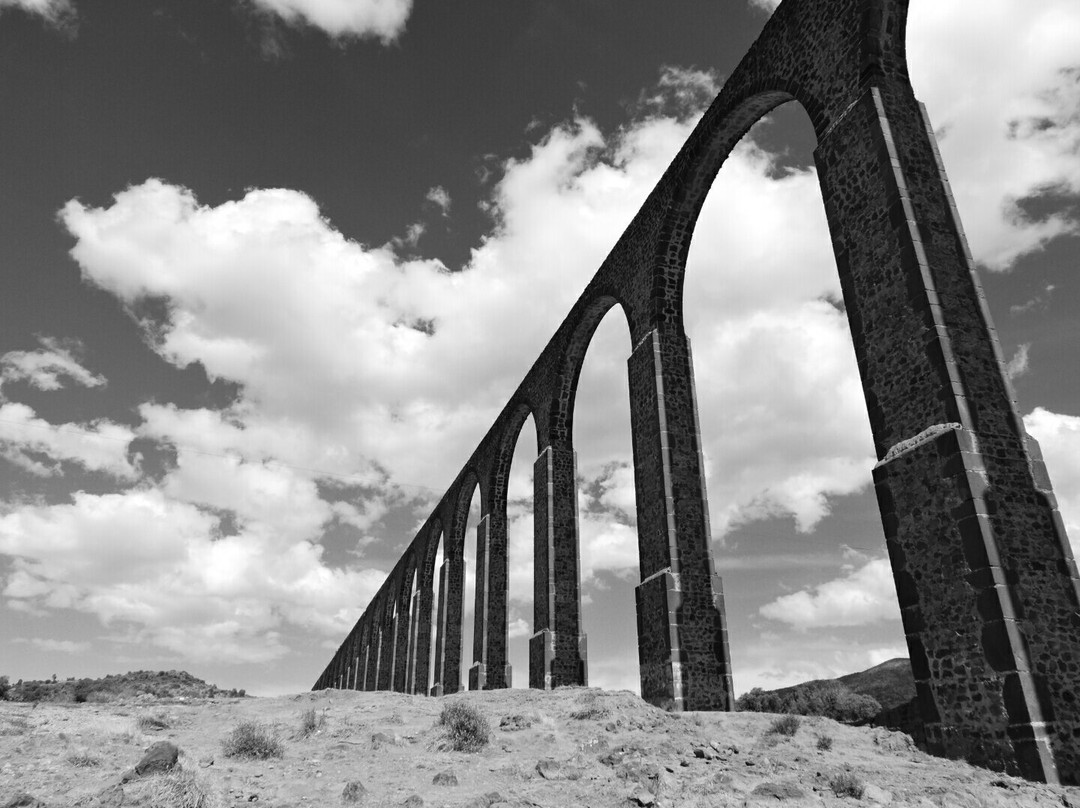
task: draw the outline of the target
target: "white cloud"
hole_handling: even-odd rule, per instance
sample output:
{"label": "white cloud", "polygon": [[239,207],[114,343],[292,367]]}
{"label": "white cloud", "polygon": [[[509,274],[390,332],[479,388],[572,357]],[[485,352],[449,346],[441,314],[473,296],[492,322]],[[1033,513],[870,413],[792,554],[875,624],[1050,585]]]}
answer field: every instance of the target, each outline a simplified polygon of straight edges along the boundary
{"label": "white cloud", "polygon": [[70,0],[0,0],[0,15],[7,8],[17,8],[32,13],[40,15],[53,22],[57,22],[73,11]]}
{"label": "white cloud", "polygon": [[281,17],[288,22],[302,22],[322,29],[334,37],[376,37],[386,42],[392,41],[403,31],[412,7],[412,0],[253,0],[256,5]]}
{"label": "white cloud", "polygon": [[425,199],[436,206],[444,217],[449,215],[451,204],[451,199],[449,193],[441,186],[434,186],[428,190]]}
{"label": "white cloud", "polygon": [[767,13],[771,14],[779,4],[781,0],[748,0],[751,7],[757,8],[767,12]]}
{"label": "white cloud", "polygon": [[286,653],[285,632],[301,630],[339,635],[348,629],[384,577],[380,570],[331,570],[322,559],[322,549],[297,531],[317,532],[318,526],[247,521],[237,535],[218,536],[217,517],[196,505],[170,498],[158,490],[135,490],[117,494],[93,495],[78,491],[70,504],[23,506],[0,516],[0,552],[15,558],[3,592],[7,600],[31,609],[76,609],[96,616],[106,624],[134,625],[137,638],[196,660],[268,661]]}
{"label": "white cloud", "polygon": [[7,382],[24,380],[33,387],[49,391],[61,389],[64,385],[62,379],[65,377],[78,384],[87,387],[103,386],[106,382],[103,376],[95,374],[83,367],[73,354],[82,348],[77,342],[66,346],[59,340],[51,337],[38,337],[44,349],[35,351],[11,351],[0,356],[0,380]]}
{"label": "white cloud", "polygon": [[12,642],[24,643],[28,643],[41,650],[48,652],[53,652],[69,654],[80,654],[85,653],[90,650],[91,646],[90,642],[79,642],[68,640],[59,640],[37,637],[32,638],[17,638]]}
{"label": "white cloud", "polygon": [[1029,355],[1030,343],[1024,343],[1019,345],[1015,354],[1007,363],[1005,369],[1005,373],[1009,379],[1014,379],[1028,372],[1030,365]]}
{"label": "white cloud", "polygon": [[1080,6],[1072,0],[1034,0],[1020,4],[1011,0],[988,0],[974,16],[964,3],[912,3],[909,14],[907,51],[913,88],[928,109],[974,257],[991,269],[1006,269],[1021,255],[1039,249],[1058,234],[1077,231],[1076,216],[1063,212],[1038,221],[1027,218],[1016,205],[1017,201],[1049,192],[1080,194],[1080,42]]}
{"label": "white cloud", "polygon": [[1039,442],[1058,503],[1075,555],[1080,555],[1080,417],[1052,412],[1038,406],[1024,418],[1025,429]]}
{"label": "white cloud", "polygon": [[33,409],[25,405],[12,402],[0,403],[0,456],[31,473],[42,477],[62,474],[64,461],[76,463],[89,471],[102,471],[120,479],[133,480],[138,472],[128,458],[128,444],[136,436],[130,428],[104,420],[81,424],[67,424],[55,425],[37,417]]}
{"label": "white cloud", "polygon": [[899,620],[899,612],[889,559],[874,559],[858,569],[848,568],[842,577],[811,588],[782,596],[760,608],[759,613],[767,618],[785,623],[800,630],[830,626],[861,626],[886,620]]}

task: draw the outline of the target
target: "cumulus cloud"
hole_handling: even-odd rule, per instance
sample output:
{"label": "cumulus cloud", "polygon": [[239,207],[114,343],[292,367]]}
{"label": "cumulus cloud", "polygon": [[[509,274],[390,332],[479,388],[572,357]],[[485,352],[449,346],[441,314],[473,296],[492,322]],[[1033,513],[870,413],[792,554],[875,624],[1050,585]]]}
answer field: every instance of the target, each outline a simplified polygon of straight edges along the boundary
{"label": "cumulus cloud", "polygon": [[1016,352],[1012,358],[1006,363],[1005,372],[1009,379],[1014,379],[1027,373],[1030,367],[1029,352],[1031,346],[1030,343],[1024,343],[1019,345]]}
{"label": "cumulus cloud", "polygon": [[70,340],[67,344],[53,337],[38,337],[43,349],[34,351],[11,351],[0,356],[0,380],[5,382],[25,380],[31,386],[47,391],[58,390],[64,386],[63,378],[85,387],[95,387],[105,385],[105,377],[93,373],[82,366],[74,354],[81,351],[81,344]]}
{"label": "cumulus cloud", "polygon": [[428,190],[425,199],[436,207],[444,217],[449,215],[451,200],[449,193],[441,186],[434,186]]}
{"label": "cumulus cloud", "polygon": [[91,646],[90,642],[79,642],[68,640],[59,640],[37,637],[32,638],[17,638],[12,642],[25,643],[30,644],[42,651],[70,654],[81,654],[90,650]]}
{"label": "cumulus cloud", "polygon": [[70,17],[73,13],[73,8],[70,0],[0,0],[0,15],[7,9],[13,8],[39,15],[52,22],[56,23]]}
{"label": "cumulus cloud", "polygon": [[760,608],[759,612],[764,617],[782,622],[800,630],[823,627],[862,626],[886,620],[899,620],[899,612],[889,559],[875,559],[858,568],[848,568],[843,576],[814,587],[782,596]]}
{"label": "cumulus cloud", "polygon": [[1006,270],[1022,255],[1040,249],[1053,237],[1077,230],[1076,214],[1063,211],[1041,219],[1028,216],[1019,202],[1049,193],[1072,195],[1080,193],[1080,40],[1080,6],[1070,0],[1038,0],[1021,4],[1003,0],[981,3],[977,15],[958,3],[912,3],[908,26],[908,56],[913,87],[928,108],[974,256],[989,269]]}
{"label": "cumulus cloud", "polygon": [[54,425],[38,417],[32,408],[15,402],[0,403],[0,456],[31,473],[43,477],[63,474],[63,462],[72,462],[89,471],[102,471],[122,480],[133,480],[139,472],[128,457],[128,445],[136,435],[130,428],[104,420],[87,423]]}
{"label": "cumulus cloud", "polygon": [[152,489],[102,495],[77,492],[69,504],[24,506],[0,516],[0,552],[15,558],[2,594],[7,600],[29,608],[74,609],[97,616],[103,623],[135,627],[138,639],[197,660],[269,661],[287,652],[282,633],[290,627],[335,634],[346,632],[383,579],[382,570],[331,570],[323,563],[321,547],[295,532],[297,527],[248,520],[237,535],[220,536],[217,517],[210,511]]}
{"label": "cumulus cloud", "polygon": [[1074,554],[1080,555],[1080,417],[1052,412],[1040,406],[1024,417],[1025,428],[1039,442],[1058,502],[1060,511],[1072,544]]}
{"label": "cumulus cloud", "polygon": [[289,23],[301,23],[320,28],[335,37],[375,37],[387,42],[394,40],[401,34],[411,11],[412,0],[252,0],[259,8],[276,14]]}

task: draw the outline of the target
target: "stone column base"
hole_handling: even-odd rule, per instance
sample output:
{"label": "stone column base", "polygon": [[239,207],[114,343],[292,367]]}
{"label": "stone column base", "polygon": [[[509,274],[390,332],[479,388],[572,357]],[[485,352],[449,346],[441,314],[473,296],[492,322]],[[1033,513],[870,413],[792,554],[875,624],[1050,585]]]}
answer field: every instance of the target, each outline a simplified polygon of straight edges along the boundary
{"label": "stone column base", "polygon": [[544,629],[532,636],[530,640],[530,653],[529,684],[530,688],[550,690],[558,686],[571,685],[587,686],[587,635],[568,636],[558,635],[550,629]]}
{"label": "stone column base", "polygon": [[677,577],[668,570],[662,570],[635,587],[641,690],[643,700],[668,711],[681,711],[685,709],[681,664],[677,611],[682,602]]}

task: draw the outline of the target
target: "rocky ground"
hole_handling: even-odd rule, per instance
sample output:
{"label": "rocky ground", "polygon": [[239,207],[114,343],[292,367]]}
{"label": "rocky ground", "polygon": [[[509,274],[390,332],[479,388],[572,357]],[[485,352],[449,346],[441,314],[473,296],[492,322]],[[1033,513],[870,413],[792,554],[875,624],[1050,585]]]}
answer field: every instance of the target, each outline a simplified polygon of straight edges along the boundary
{"label": "rocky ground", "polygon": [[[904,734],[878,729],[848,727],[823,718],[802,718],[792,736],[770,730],[778,716],[753,713],[664,713],[629,693],[569,687],[552,692],[522,690],[475,692],[440,698],[328,690],[289,697],[67,705],[0,702],[0,805],[193,808],[192,792],[208,794],[207,808],[258,804],[264,806],[543,806],[819,806],[888,805],[897,808],[1024,808],[1028,806],[1080,806],[1080,789],[1044,786],[921,753]],[[490,722],[489,743],[479,752],[450,752],[438,718],[445,703],[458,700],[477,708]],[[282,742],[283,756],[261,760],[226,756],[223,742],[240,722],[253,720],[271,727]],[[162,775],[133,772],[147,748],[163,740],[176,745],[186,785],[170,797]],[[302,734],[304,714],[315,710],[316,730]]]}

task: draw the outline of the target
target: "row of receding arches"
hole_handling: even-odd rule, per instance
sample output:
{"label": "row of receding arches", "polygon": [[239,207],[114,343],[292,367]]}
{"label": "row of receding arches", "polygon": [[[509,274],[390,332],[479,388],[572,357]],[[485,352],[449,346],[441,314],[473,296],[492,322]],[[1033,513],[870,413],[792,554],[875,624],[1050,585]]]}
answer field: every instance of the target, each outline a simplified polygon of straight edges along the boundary
{"label": "row of receding arches", "polygon": [[[534,466],[534,635],[530,644],[529,685],[546,687],[583,681],[572,413],[582,356],[603,313],[618,302],[629,322],[632,350],[628,365],[641,582],[635,588],[641,696],[668,709],[728,709],[733,702],[722,589],[713,568],[691,356],[681,317],[686,257],[701,205],[721,164],[750,126],[777,105],[795,98],[808,113],[817,139],[815,159],[878,458],[874,479],[930,750],[1041,780],[1080,783],[1080,629],[1080,579],[1037,445],[1025,434],[930,124],[908,81],[905,48],[906,0],[787,0],[780,4],[461,473],[314,686],[418,692],[418,686],[458,687],[454,663],[461,655],[461,556],[469,500],[478,486],[482,517],[477,527],[476,604],[470,688],[507,685],[507,476],[518,432],[530,411],[536,421],[539,455]],[[435,575],[445,580],[439,604],[433,603]],[[445,536],[445,558],[435,570],[440,536]]]}
{"label": "row of receding arches", "polygon": [[[588,681],[580,609],[576,481],[569,418],[586,348],[600,320],[616,301],[609,296],[584,309],[586,315],[558,364],[567,370],[567,382],[555,387],[564,397],[553,396],[543,416],[538,408],[523,402],[509,406],[428,519],[317,682],[315,686],[441,694],[467,688],[509,687],[508,518],[509,479],[515,448],[528,422],[536,428],[537,447],[543,447],[534,466],[534,524],[540,525],[533,537],[544,546],[535,549],[534,614],[537,634],[530,644],[529,685],[544,687]],[[556,644],[565,651],[559,633],[570,638],[576,652],[569,661],[554,653]],[[475,581],[474,625],[462,625],[469,610],[464,598]],[[461,677],[462,655],[472,649],[465,676]],[[475,521],[475,499],[478,495],[482,517]],[[556,430],[541,431],[541,424],[559,424]],[[466,563],[473,573],[467,582]]]}

